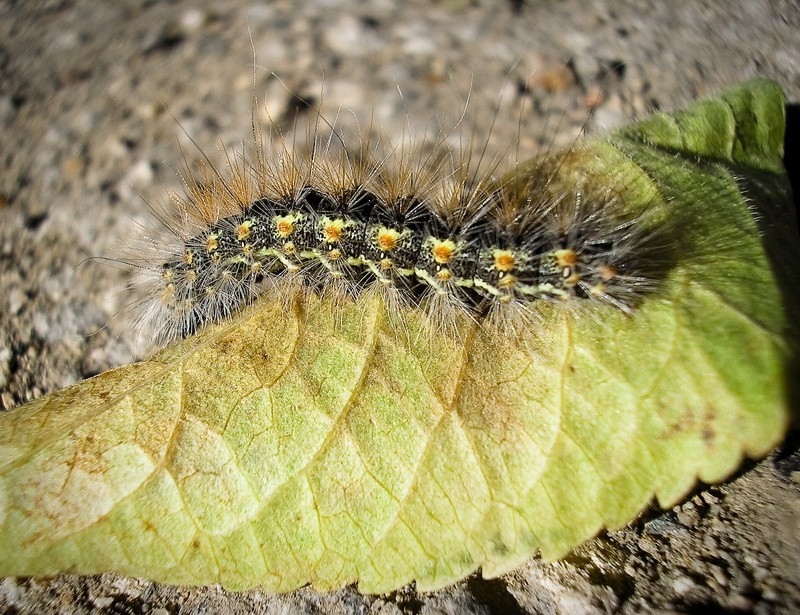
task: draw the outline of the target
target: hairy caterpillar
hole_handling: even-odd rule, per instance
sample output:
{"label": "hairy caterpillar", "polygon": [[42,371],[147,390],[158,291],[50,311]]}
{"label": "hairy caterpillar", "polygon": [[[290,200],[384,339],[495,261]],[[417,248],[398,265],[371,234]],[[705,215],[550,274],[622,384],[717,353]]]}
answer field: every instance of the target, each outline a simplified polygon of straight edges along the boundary
{"label": "hairy caterpillar", "polygon": [[257,151],[252,160],[229,157],[229,176],[212,169],[211,179],[186,178],[187,196],[173,198],[186,224],[171,247],[155,247],[162,260],[136,265],[148,271],[152,298],[145,301],[144,327],[155,330],[160,343],[189,335],[206,325],[228,317],[262,294],[292,283],[353,299],[365,292],[391,293],[392,301],[404,306],[422,306],[437,326],[445,326],[456,312],[476,317],[496,316],[510,305],[524,312],[537,301],[596,300],[631,314],[641,295],[654,287],[652,262],[661,259],[644,216],[625,211],[614,191],[600,185],[559,181],[554,178],[568,154],[556,154],[521,178],[513,173],[503,176],[470,167],[469,156],[449,153],[439,144],[423,157],[396,146],[381,154],[377,146],[367,143],[356,156],[330,153],[330,143],[315,137],[309,155],[295,154],[280,134],[266,147],[256,130]]}

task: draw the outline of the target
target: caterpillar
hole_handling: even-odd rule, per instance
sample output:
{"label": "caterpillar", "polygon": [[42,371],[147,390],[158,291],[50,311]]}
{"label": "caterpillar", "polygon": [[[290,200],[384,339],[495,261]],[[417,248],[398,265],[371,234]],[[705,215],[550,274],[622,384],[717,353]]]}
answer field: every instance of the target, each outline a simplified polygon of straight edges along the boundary
{"label": "caterpillar", "polygon": [[388,292],[399,304],[423,307],[436,325],[445,325],[454,311],[480,319],[514,306],[525,311],[538,301],[574,302],[599,301],[630,314],[642,294],[653,288],[653,241],[641,216],[626,212],[611,189],[586,184],[566,185],[553,179],[564,160],[561,154],[530,171],[523,182],[513,173],[505,177],[470,169],[469,160],[437,149],[419,158],[399,146],[386,155],[367,144],[356,157],[343,153],[332,157],[329,144],[316,139],[310,156],[294,155],[280,135],[271,149],[258,137],[255,160],[229,158],[229,176],[212,169],[211,181],[186,178],[186,197],[173,196],[187,228],[168,249],[156,248],[162,257],[145,266],[152,290],[142,319],[162,343],[190,335],[201,328],[230,316],[259,296],[291,280],[307,288],[352,299],[369,291]]}

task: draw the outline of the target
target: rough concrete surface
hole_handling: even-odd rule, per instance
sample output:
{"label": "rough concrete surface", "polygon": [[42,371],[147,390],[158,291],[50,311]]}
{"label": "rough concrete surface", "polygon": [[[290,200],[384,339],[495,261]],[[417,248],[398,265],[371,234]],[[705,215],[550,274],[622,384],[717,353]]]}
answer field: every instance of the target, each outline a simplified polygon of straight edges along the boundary
{"label": "rough concrete surface", "polygon": [[[181,189],[177,173],[184,153],[190,168],[202,158],[196,145],[222,167],[222,147],[233,148],[249,135],[253,94],[260,98],[255,118],[264,126],[268,112],[280,128],[289,129],[298,113],[300,126],[317,110],[336,125],[345,140],[376,126],[391,139],[410,132],[473,134],[479,143],[488,138],[491,152],[511,149],[522,123],[518,149],[523,153],[556,144],[569,144],[595,106],[587,131],[602,131],[657,108],[672,108],[750,77],[765,76],[779,80],[792,103],[800,101],[800,10],[794,0],[671,3],[652,0],[426,1],[182,1],[0,0],[0,408],[6,409],[136,358],[134,336],[126,318],[114,316],[132,300],[126,286],[131,272],[90,257],[114,257],[134,237],[156,226],[149,208],[163,205],[168,190]],[[760,463],[751,463],[725,485],[699,489],[686,503],[668,512],[649,511],[627,528],[601,535],[559,563],[545,564],[534,559],[512,574],[490,581],[475,575],[451,588],[425,595],[408,588],[387,596],[362,596],[352,587],[324,595],[307,588],[279,597],[257,590],[239,594],[215,588],[178,588],[112,575],[0,580],[0,611],[12,613],[377,613],[789,613],[800,612],[800,456],[797,438]],[[466,103],[466,121],[456,128]]]}

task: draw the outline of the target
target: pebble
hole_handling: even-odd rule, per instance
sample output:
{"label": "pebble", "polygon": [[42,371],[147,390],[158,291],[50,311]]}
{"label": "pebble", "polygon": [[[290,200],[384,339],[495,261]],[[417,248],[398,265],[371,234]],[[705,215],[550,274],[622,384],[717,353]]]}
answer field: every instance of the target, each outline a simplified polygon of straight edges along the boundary
{"label": "pebble", "polygon": [[135,163],[120,182],[118,190],[120,196],[123,200],[127,200],[139,193],[152,183],[154,176],[154,171],[152,163],[147,160],[141,160]]}
{"label": "pebble", "polygon": [[18,288],[13,288],[7,295],[7,301],[10,314],[14,315],[18,314],[22,307],[27,302],[27,298],[24,292]]}
{"label": "pebble", "polygon": [[180,18],[180,25],[186,32],[191,32],[199,30],[205,23],[207,18],[206,13],[198,9],[191,8],[185,11]]}
{"label": "pebble", "polygon": [[111,606],[114,602],[114,597],[108,596],[103,596],[101,597],[96,597],[92,598],[92,602],[96,608],[101,609],[106,609]]}
{"label": "pebble", "polygon": [[384,44],[376,31],[365,27],[363,21],[350,14],[344,14],[337,17],[323,33],[324,39],[328,47],[333,51],[343,56],[356,56],[376,53],[382,49]]}
{"label": "pebble", "polygon": [[12,100],[9,96],[0,95],[0,127],[4,128],[12,123],[16,113]]}
{"label": "pebble", "polygon": [[672,583],[672,588],[678,596],[684,597],[696,591],[698,587],[689,577],[681,576],[674,579]]}
{"label": "pebble", "polygon": [[0,389],[4,389],[8,385],[10,373],[11,350],[7,346],[2,346],[0,349]]}

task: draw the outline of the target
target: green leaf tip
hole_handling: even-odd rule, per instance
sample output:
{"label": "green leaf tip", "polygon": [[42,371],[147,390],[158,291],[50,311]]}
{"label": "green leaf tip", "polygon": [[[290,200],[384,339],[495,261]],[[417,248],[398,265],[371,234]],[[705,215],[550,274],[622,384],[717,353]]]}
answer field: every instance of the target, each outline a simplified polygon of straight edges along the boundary
{"label": "green leaf tip", "polygon": [[785,127],[785,99],[780,86],[775,82],[764,79],[754,79],[730,90],[717,98],[704,99],[677,113],[656,113],[648,119],[632,124],[617,131],[616,135],[657,147],[703,158],[717,159],[745,166],[772,171],[779,174],[783,172],[782,162]]}
{"label": "green leaf tip", "polygon": [[[788,423],[788,373],[793,356],[788,305],[797,301],[796,285],[784,283],[779,265],[798,250],[796,226],[787,240],[768,244],[752,213],[789,212],[791,201],[780,159],[784,126],[782,92],[774,83],[758,80],[674,114],[660,114],[554,158],[552,154],[517,168],[520,187],[540,168],[557,169],[547,180],[551,190],[576,182],[612,189],[624,209],[639,215],[671,242],[658,285],[629,315],[604,304],[575,310],[549,301],[536,306],[531,326],[513,328],[457,316],[458,336],[434,329],[421,310],[386,305],[379,295],[364,295],[355,303],[299,292],[289,303],[266,297],[228,322],[215,325],[137,364],[113,370],[0,416],[0,575],[115,572],[176,584],[208,584],[285,591],[308,584],[324,590],[355,582],[363,592],[387,592],[414,581],[422,591],[442,587],[480,568],[486,577],[509,571],[536,553],[557,559],[602,529],[625,526],[655,497],[663,507],[677,503],[698,481],[724,481],[746,457],[762,457],[782,439]],[[745,193],[744,183],[751,180],[761,189]]]}

